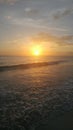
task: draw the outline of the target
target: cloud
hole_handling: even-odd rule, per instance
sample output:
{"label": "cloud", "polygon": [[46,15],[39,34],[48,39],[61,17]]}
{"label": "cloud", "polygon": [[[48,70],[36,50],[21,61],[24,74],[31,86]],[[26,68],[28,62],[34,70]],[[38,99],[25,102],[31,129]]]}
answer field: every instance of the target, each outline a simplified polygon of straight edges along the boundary
{"label": "cloud", "polygon": [[0,0],[0,3],[8,3],[12,5],[18,1],[20,0]]}
{"label": "cloud", "polygon": [[48,43],[52,44],[53,42],[54,46],[56,44],[60,46],[60,45],[63,46],[73,45],[73,35],[72,35],[58,36],[49,34],[44,32],[40,33],[36,36],[32,37],[31,40],[33,43],[37,43],[44,44],[42,43],[48,44]]}
{"label": "cloud", "polygon": [[[46,30],[49,29],[44,25],[42,25],[42,23],[41,19],[35,19],[27,17],[20,18],[18,17],[7,15],[9,16],[5,16],[5,18],[8,22],[9,24],[19,26],[28,27],[26,28],[32,27],[37,29],[41,29],[44,30],[42,29]],[[51,28],[50,27],[50,29],[51,29]]]}
{"label": "cloud", "polygon": [[28,17],[22,17],[22,18],[10,15],[7,15],[3,17],[7,20],[7,21],[9,24],[14,25],[26,27],[29,27],[27,28],[32,27],[37,29],[41,29],[41,31],[46,31],[44,30],[49,31],[55,31],[62,32],[66,32],[69,31],[65,28],[60,27],[62,28],[59,27],[52,27],[48,24],[47,26],[45,23],[46,22],[42,22],[45,20],[40,18],[36,19]]}
{"label": "cloud", "polygon": [[26,15],[29,16],[33,16],[33,17],[39,13],[40,12],[36,9],[29,8],[25,8],[25,10],[24,10]]}
{"label": "cloud", "polygon": [[9,16],[5,16],[5,17],[7,20],[11,20],[12,18],[12,17],[8,15]]}
{"label": "cloud", "polygon": [[73,8],[62,8],[64,9],[59,9],[57,10],[52,14],[54,19],[57,20],[63,17],[73,13]]}

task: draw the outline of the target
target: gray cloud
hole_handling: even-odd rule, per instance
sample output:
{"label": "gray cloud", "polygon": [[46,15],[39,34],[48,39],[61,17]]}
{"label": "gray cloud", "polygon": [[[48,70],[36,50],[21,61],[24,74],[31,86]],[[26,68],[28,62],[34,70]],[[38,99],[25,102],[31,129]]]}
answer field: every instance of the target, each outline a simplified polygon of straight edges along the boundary
{"label": "gray cloud", "polygon": [[55,20],[60,19],[60,18],[73,13],[73,8],[62,8],[64,9],[59,9],[57,10],[53,13],[53,17]]}
{"label": "gray cloud", "polygon": [[64,46],[73,45],[73,35],[57,36],[46,33],[42,33],[44,32],[38,34],[38,35],[31,38],[32,42],[36,43],[35,42],[42,44],[43,43],[50,43],[51,44],[52,43]]}
{"label": "gray cloud", "polygon": [[34,16],[38,14],[40,12],[36,9],[28,8],[24,8],[26,9],[24,10],[26,15],[29,16]]}
{"label": "gray cloud", "polygon": [[0,0],[0,3],[6,3],[13,4],[18,1],[20,0]]}

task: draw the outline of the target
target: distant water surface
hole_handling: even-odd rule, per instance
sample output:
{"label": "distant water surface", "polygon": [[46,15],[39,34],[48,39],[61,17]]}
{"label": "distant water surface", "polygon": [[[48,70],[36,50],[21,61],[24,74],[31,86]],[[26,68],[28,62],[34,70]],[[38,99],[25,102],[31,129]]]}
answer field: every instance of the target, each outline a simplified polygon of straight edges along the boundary
{"label": "distant water surface", "polygon": [[36,57],[32,56],[34,57],[30,56],[16,56],[18,57],[12,56],[0,56],[0,66],[13,65],[24,64],[31,63],[44,62],[56,61],[61,60],[73,60],[73,57],[72,57],[68,56],[70,57],[64,56],[34,56]]}

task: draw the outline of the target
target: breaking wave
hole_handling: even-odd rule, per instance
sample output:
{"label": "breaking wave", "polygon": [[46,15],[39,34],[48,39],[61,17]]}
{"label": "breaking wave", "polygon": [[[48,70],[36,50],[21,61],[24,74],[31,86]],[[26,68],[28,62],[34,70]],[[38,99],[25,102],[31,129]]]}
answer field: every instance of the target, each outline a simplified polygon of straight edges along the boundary
{"label": "breaking wave", "polygon": [[45,62],[39,62],[35,63],[21,64],[16,65],[4,66],[0,66],[0,72],[3,71],[8,71],[22,69],[27,69],[39,67],[47,66],[51,65],[55,65],[65,62],[64,60],[59,60],[61,61],[57,61]]}

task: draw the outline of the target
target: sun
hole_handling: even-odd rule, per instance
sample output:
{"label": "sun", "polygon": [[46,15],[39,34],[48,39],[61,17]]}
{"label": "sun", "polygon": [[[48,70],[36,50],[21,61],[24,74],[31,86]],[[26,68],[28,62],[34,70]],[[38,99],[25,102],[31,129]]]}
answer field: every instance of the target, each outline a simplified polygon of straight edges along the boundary
{"label": "sun", "polygon": [[32,53],[34,56],[38,56],[41,55],[41,48],[38,46],[36,46],[32,48]]}
{"label": "sun", "polygon": [[40,56],[40,51],[36,49],[34,52],[34,55],[38,56],[39,54]]}

